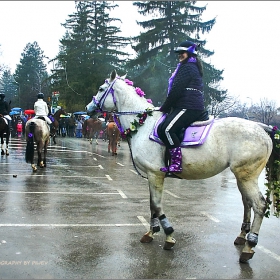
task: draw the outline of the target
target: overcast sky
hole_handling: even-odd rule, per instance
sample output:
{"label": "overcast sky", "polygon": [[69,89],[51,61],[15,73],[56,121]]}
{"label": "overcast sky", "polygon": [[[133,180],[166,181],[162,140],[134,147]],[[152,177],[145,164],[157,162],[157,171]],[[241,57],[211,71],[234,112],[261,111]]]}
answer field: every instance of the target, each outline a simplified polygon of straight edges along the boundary
{"label": "overcast sky", "polygon": [[[275,101],[277,106],[280,106],[280,81],[279,72],[280,58],[278,48],[278,39],[280,27],[280,1],[197,1],[196,6],[203,6],[208,4],[206,10],[203,14],[203,20],[209,20],[216,17],[216,23],[210,32],[204,35],[207,41],[206,48],[216,52],[211,58],[211,62],[218,70],[224,70],[223,75],[224,79],[221,83],[221,87],[233,95],[239,97],[242,102],[252,103],[258,103],[262,97]],[[75,1],[0,1],[0,63],[8,66],[13,73],[20,60],[21,54],[27,44],[37,41],[45,56],[52,58],[58,54],[59,42],[66,30],[61,25],[75,10]],[[116,16],[123,21],[121,28],[126,36],[138,34],[136,20],[143,19],[137,12],[136,7],[132,6],[131,1],[114,1],[122,6],[116,12]]]}

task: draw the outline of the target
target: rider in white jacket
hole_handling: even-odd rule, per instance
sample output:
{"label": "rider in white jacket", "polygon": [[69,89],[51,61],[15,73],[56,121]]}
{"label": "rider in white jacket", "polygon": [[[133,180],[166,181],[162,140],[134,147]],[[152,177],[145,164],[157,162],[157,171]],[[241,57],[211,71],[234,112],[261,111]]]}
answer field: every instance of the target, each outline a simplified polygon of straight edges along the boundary
{"label": "rider in white jacket", "polygon": [[52,122],[48,116],[49,110],[47,104],[43,99],[44,98],[44,94],[42,93],[38,93],[38,99],[34,104],[35,117],[33,118],[43,117],[45,120],[49,125],[53,123]]}

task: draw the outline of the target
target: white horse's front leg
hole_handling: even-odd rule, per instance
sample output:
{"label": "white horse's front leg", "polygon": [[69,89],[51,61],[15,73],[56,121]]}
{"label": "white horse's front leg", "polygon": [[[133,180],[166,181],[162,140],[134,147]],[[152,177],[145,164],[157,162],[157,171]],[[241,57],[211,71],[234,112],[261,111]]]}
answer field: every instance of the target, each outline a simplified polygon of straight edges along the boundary
{"label": "white horse's front leg", "polygon": [[164,178],[161,174],[157,176],[156,174],[148,174],[149,187],[150,193],[150,207],[151,213],[150,230],[139,240],[143,243],[148,243],[152,241],[154,237],[154,233],[159,232],[160,230],[160,224],[162,227],[166,235],[166,239],[165,244],[163,248],[169,250],[175,245],[176,241],[172,236],[174,230],[172,226],[166,216],[163,212],[162,201],[163,190],[164,184]]}

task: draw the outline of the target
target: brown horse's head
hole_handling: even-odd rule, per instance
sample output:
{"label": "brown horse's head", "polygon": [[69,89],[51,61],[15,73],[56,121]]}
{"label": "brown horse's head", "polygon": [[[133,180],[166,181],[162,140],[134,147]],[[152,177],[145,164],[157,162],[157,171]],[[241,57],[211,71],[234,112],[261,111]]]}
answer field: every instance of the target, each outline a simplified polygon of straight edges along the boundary
{"label": "brown horse's head", "polygon": [[65,110],[62,108],[61,108],[54,113],[54,117],[57,121],[61,118],[60,115],[63,115],[61,114],[66,115],[67,114]]}

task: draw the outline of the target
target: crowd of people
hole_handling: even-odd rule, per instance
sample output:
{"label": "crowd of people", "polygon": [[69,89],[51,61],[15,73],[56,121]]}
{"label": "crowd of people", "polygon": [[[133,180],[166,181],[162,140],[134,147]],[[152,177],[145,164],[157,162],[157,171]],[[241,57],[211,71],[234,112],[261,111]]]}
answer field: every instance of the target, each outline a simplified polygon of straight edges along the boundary
{"label": "crowd of people", "polygon": [[[5,99],[5,94],[0,93],[0,113],[7,121],[10,128],[11,133],[11,137],[22,137],[25,132],[25,125],[28,120],[32,117],[38,118],[39,117],[44,117],[49,126],[52,123],[51,118],[50,109],[47,103],[43,100],[45,96],[41,93],[38,93],[38,100],[35,102],[34,107],[35,115],[31,116],[32,115],[26,115],[21,113],[15,114],[10,115],[11,111],[10,105]],[[61,117],[59,121],[59,126],[57,131],[57,135],[64,137],[66,136],[71,137],[83,138],[82,130],[85,120],[85,116],[72,114],[69,116]]]}

